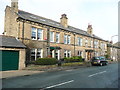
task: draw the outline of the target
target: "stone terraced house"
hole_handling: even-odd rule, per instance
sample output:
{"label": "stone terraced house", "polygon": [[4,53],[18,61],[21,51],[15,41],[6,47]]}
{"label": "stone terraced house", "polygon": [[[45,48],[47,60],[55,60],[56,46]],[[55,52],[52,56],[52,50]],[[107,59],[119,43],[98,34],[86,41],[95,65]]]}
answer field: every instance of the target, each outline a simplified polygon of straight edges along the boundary
{"label": "stone terraced house", "polygon": [[105,55],[107,51],[107,44],[108,42],[93,34],[92,25],[88,25],[87,30],[87,31],[82,30],[71,26],[69,26],[68,21],[67,15],[66,14],[62,14],[60,20],[60,22],[56,22],[56,21],[39,16],[25,11],[19,10],[18,7],[18,1],[16,0],[17,2],[14,2],[14,0],[11,1],[11,6],[6,6],[5,13],[5,20],[4,35],[8,36],[12,36],[19,39],[23,43],[27,46],[26,55],[26,60],[36,60],[37,58],[41,58],[49,56],[50,57],[57,58],[58,60],[65,57],[77,56],[81,56],[86,59],[84,60],[89,60],[94,56]]}

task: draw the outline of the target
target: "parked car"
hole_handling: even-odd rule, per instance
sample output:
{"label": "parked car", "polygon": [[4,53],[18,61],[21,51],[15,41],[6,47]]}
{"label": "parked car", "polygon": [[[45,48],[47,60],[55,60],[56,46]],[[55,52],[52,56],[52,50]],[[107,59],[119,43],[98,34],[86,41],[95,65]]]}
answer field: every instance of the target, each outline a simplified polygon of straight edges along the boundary
{"label": "parked car", "polygon": [[109,64],[108,63],[108,62],[104,56],[99,56],[97,57],[93,57],[91,60],[91,64],[94,65],[100,65],[101,66]]}

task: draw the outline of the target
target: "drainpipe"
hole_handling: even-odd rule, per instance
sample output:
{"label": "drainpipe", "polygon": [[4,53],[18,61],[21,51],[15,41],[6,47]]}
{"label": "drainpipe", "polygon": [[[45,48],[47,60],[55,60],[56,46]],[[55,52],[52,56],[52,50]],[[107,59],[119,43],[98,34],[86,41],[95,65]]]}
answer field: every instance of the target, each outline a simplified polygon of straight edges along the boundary
{"label": "drainpipe", "polygon": [[47,56],[51,55],[50,54],[50,27],[47,27]]}
{"label": "drainpipe", "polygon": [[25,21],[23,21],[22,33],[22,42],[24,42],[24,25]]}
{"label": "drainpipe", "polygon": [[93,55],[95,58],[95,52],[94,41],[94,34],[93,36]]}
{"label": "drainpipe", "polygon": [[75,55],[75,32],[74,34],[74,57]]}

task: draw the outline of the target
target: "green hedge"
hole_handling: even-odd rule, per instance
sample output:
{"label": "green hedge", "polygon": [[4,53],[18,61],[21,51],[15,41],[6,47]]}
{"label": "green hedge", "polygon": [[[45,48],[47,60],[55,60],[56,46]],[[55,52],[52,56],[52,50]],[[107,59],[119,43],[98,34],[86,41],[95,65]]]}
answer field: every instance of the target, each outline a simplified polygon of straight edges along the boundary
{"label": "green hedge", "polygon": [[36,65],[52,65],[57,64],[57,59],[53,58],[38,58],[35,62]]}
{"label": "green hedge", "polygon": [[72,56],[74,57],[70,57],[64,58],[65,63],[74,62],[82,62],[83,61],[81,56]]}

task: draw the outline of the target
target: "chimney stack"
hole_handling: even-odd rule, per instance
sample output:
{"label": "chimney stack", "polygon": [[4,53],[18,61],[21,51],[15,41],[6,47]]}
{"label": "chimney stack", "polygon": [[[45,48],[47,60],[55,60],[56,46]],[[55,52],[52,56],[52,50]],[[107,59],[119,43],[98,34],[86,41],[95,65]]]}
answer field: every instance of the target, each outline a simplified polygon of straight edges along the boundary
{"label": "chimney stack", "polygon": [[66,14],[62,14],[60,20],[60,22],[63,26],[67,28],[68,26],[68,19]]}
{"label": "chimney stack", "polygon": [[12,10],[14,10],[17,14],[18,12],[18,0],[11,0],[11,6]]}
{"label": "chimney stack", "polygon": [[88,24],[87,33],[91,35],[93,34],[93,29],[91,24]]}

